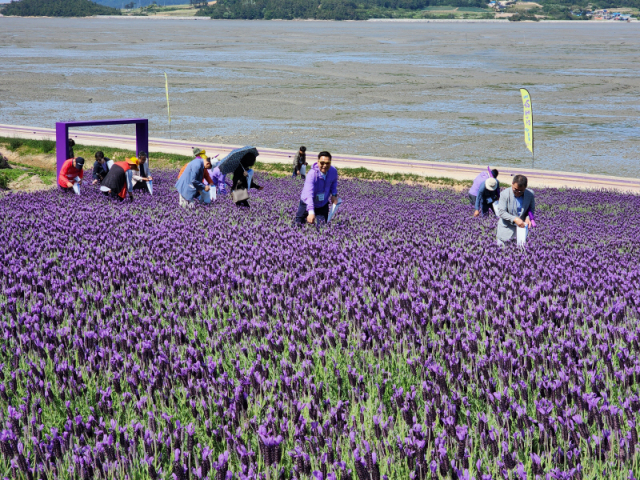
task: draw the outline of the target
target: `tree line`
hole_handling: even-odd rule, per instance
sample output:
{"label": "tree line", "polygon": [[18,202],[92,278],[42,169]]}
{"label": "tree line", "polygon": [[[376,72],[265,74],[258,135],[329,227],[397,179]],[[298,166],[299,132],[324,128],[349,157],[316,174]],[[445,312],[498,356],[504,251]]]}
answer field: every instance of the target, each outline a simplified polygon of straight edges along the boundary
{"label": "tree line", "polygon": [[430,6],[441,5],[451,5],[457,7],[476,7],[485,8],[487,3],[483,0],[358,0],[358,2],[351,0],[220,0],[215,4],[199,10],[198,15],[211,17],[217,19],[294,19],[298,18],[328,20],[363,20],[379,16],[374,14],[383,10],[387,11],[400,9],[418,11]]}
{"label": "tree line", "polygon": [[0,11],[4,16],[41,16],[64,17],[81,17],[97,15],[121,15],[121,10],[97,4],[89,0],[20,0],[18,1],[13,1],[3,7]]}

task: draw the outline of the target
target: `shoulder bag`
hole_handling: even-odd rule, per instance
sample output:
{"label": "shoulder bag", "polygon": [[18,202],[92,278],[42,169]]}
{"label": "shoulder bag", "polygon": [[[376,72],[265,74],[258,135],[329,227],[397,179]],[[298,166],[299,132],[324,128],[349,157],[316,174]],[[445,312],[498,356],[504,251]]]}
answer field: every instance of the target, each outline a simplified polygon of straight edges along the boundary
{"label": "shoulder bag", "polygon": [[[232,198],[235,203],[242,201],[248,200],[250,198],[249,196],[248,189],[237,189],[233,191],[232,192]],[[246,174],[246,171],[242,165],[241,165],[243,169]]]}

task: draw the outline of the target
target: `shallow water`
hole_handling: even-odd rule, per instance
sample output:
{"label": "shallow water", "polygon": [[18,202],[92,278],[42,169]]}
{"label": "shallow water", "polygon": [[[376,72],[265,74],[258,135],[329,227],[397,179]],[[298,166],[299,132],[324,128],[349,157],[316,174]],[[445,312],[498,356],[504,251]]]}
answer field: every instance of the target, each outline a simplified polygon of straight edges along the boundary
{"label": "shallow water", "polygon": [[[302,144],[313,150],[466,163],[531,166],[532,159],[523,142],[521,101],[518,89],[525,85],[533,97],[537,168],[640,177],[639,64],[640,24],[506,24],[219,21],[204,22],[101,19],[0,19],[0,123],[53,127],[55,121],[66,119],[149,117],[152,136],[169,136],[163,71],[169,75],[173,138],[178,138],[295,149]],[[107,131],[131,133],[130,127],[112,127]]]}

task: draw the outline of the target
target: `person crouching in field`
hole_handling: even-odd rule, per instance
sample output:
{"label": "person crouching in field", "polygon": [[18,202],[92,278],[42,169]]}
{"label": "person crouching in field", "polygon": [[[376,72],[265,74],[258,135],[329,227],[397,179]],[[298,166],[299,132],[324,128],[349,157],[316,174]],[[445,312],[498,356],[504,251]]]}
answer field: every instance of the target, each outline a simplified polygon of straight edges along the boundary
{"label": "person crouching in field", "polygon": [[58,179],[58,185],[66,191],[73,191],[78,195],[80,195],[80,191],[79,186],[83,178],[83,168],[85,161],[83,157],[78,157],[76,158],[70,158],[63,163]]}
{"label": "person crouching in field", "polygon": [[499,182],[494,178],[487,178],[483,184],[481,184],[476,197],[474,217],[480,216],[481,211],[483,216],[487,214],[489,211],[493,211],[492,205],[500,199],[500,193]]}
{"label": "person crouching in field", "polygon": [[93,175],[92,173],[93,180],[92,185],[103,182],[102,181],[109,171],[109,167],[108,163],[110,159],[105,157],[103,151],[97,151],[95,154],[95,160],[93,168]]}
{"label": "person crouching in field", "polygon": [[[215,181],[211,176],[209,172],[213,169],[208,169],[204,169],[203,177],[201,180],[204,185],[213,185]],[[211,189],[207,192],[202,192],[200,196],[200,201],[203,203],[210,203],[211,200],[216,200],[211,198]],[[186,163],[181,169],[178,175],[178,180],[180,179],[190,163]],[[201,158],[206,161],[211,159],[207,159],[204,155]]]}
{"label": "person crouching in field", "polygon": [[335,167],[331,166],[332,157],[328,151],[323,151],[318,154],[318,162],[312,166],[306,177],[298,209],[295,220],[296,223],[301,224],[307,223],[313,224],[316,219],[326,221],[329,213],[329,202],[334,204],[338,203],[337,188],[338,173]]}
{"label": "person crouching in field", "polygon": [[209,194],[210,186],[203,183],[205,176],[205,171],[211,168],[211,162],[204,150],[194,148],[195,158],[183,168],[175,186],[179,194],[179,204],[183,207],[194,206],[195,201],[199,200],[204,203],[210,203],[211,199]]}
{"label": "person crouching in field", "polygon": [[142,151],[138,153],[138,157],[133,157],[128,160],[132,170],[132,180],[133,190],[146,190],[151,194],[153,193],[152,182],[152,177],[148,174],[147,153]]}
{"label": "person crouching in field", "polygon": [[126,161],[113,163],[109,171],[103,180],[100,189],[105,195],[109,195],[113,198],[119,198],[121,202],[128,194],[131,202],[133,199],[132,189],[133,191],[132,179],[133,173],[130,164]]}
{"label": "person crouching in field", "polygon": [[497,239],[498,245],[503,245],[516,237],[517,228],[531,227],[531,222],[530,215],[535,214],[535,197],[532,191],[527,189],[528,179],[523,175],[516,175],[513,179],[512,188],[503,190],[500,196],[498,207]]}

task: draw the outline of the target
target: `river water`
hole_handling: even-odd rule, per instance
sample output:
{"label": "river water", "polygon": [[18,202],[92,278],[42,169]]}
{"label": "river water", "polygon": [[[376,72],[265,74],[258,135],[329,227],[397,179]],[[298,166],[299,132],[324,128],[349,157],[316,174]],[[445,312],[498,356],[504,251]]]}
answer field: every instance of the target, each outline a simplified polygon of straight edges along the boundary
{"label": "river water", "polygon": [[[201,21],[130,19],[26,19],[0,17],[0,123],[47,127],[62,119],[149,117],[152,136],[296,149],[300,146],[346,154],[372,155],[451,162],[531,167],[533,159],[524,146],[520,86],[528,87],[534,103],[535,168],[640,177],[640,62],[640,23],[509,23],[499,24],[359,22]],[[168,74],[171,104],[171,132],[168,125],[164,72]],[[133,133],[129,127],[110,127],[111,132]]]}

